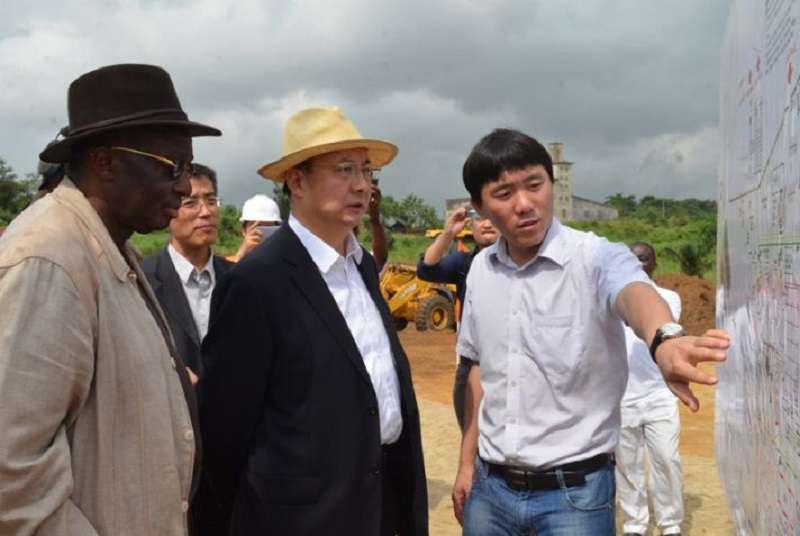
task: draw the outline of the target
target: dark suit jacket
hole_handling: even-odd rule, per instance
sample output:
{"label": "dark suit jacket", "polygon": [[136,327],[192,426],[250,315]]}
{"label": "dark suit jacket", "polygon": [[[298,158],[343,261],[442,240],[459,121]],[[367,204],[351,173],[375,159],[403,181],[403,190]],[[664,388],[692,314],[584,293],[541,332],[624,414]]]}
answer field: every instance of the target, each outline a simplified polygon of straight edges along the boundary
{"label": "dark suit jacket", "polygon": [[[363,361],[346,323],[313,260],[287,224],[218,282],[212,301],[210,331],[204,343],[205,374],[200,383],[201,426],[206,474],[230,521],[231,535],[317,535],[375,536],[380,534],[383,471],[387,469],[381,444],[376,397]],[[419,417],[408,360],[400,344],[387,308],[379,292],[378,274],[368,252],[358,268],[379,311],[390,340],[401,391],[403,431],[395,449],[403,457],[407,485],[398,504],[405,503],[398,515],[408,528],[400,534],[427,535],[427,494],[419,427]]]}
{"label": "dark suit jacket", "polygon": [[[201,342],[183,287],[167,249],[165,247],[161,252],[145,258],[142,263],[142,268],[164,312],[174,339],[177,351],[184,361],[199,377],[202,373]],[[214,255],[213,262],[216,282],[234,265],[223,258]]]}

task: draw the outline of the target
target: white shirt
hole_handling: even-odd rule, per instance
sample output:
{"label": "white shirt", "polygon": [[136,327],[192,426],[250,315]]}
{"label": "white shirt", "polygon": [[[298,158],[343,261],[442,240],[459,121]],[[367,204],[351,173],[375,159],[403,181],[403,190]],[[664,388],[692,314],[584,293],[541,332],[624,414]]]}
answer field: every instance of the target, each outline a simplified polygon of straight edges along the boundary
{"label": "white shirt", "polygon": [[380,314],[365,285],[356,265],[363,261],[363,251],[352,233],[347,237],[345,257],[341,256],[336,250],[315,235],[291,214],[288,223],[314,261],[345,320],[363,360],[373,386],[378,404],[382,444],[391,444],[398,440],[402,431],[402,420],[399,385],[390,343]]}
{"label": "white shirt", "polygon": [[170,244],[167,248],[175,269],[182,284],[201,342],[207,333],[208,329],[210,306],[212,292],[215,285],[215,274],[213,264],[213,254],[210,255],[207,263],[200,271]]}
{"label": "white shirt", "polygon": [[598,454],[613,452],[617,443],[620,424],[620,403],[628,377],[623,327],[613,305],[619,293],[629,282],[650,282],[637,259],[625,245],[611,243],[593,234],[564,227],[555,218],[535,258],[520,267],[508,256],[504,238],[480,252],[474,259],[468,276],[464,312],[457,345],[459,354],[479,362],[481,381],[484,393],[479,416],[479,454],[485,461],[541,469],[585,459]]}
{"label": "white shirt", "polygon": [[[676,398],[668,388],[658,367],[653,360],[650,354],[649,348],[645,342],[637,337],[631,328],[626,326],[625,331],[626,352],[629,364],[629,378],[622,402],[623,407],[631,407],[638,406],[645,410],[649,410],[658,405],[667,403],[674,404]],[[681,302],[680,297],[676,292],[656,286],[656,289],[669,306],[674,320],[678,323],[681,313]]]}

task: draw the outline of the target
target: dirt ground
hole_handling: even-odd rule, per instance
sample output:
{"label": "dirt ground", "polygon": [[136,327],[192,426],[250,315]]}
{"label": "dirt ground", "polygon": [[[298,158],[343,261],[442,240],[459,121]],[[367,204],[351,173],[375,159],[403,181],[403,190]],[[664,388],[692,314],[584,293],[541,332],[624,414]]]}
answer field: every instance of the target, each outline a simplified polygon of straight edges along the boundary
{"label": "dirt ground", "polygon": [[[452,407],[452,386],[455,367],[455,334],[451,332],[419,332],[410,327],[401,332],[401,339],[411,362],[414,380],[422,418],[422,432],[428,478],[431,535],[436,536],[460,535],[460,529],[453,516],[450,496],[451,488],[457,465],[460,437]],[[685,516],[683,535],[727,535],[732,534],[725,497],[721,487],[714,456],[714,388],[701,386],[694,389],[701,402],[701,409],[696,415],[681,407],[682,428],[680,449],[683,463]],[[660,285],[677,290],[682,297],[684,314],[682,320],[692,334],[699,334],[713,326],[714,296],[713,287],[706,280],[671,274],[658,279]]]}

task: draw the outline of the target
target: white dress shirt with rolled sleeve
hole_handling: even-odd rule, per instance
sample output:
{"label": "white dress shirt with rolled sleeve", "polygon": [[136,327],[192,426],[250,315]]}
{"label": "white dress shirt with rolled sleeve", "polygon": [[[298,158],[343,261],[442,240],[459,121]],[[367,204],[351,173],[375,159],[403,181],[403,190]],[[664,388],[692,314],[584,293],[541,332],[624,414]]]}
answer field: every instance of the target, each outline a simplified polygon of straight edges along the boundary
{"label": "white dress shirt with rolled sleeve", "polygon": [[468,276],[464,312],[457,346],[459,354],[478,362],[484,395],[479,412],[479,454],[486,462],[542,469],[586,459],[598,454],[613,452],[618,440],[620,421],[620,402],[626,387],[628,372],[623,325],[614,305],[617,295],[627,284],[638,281],[652,284],[637,259],[625,245],[612,243],[593,234],[568,228],[554,220],[535,258],[520,267],[510,258],[503,238],[476,256]]}
{"label": "white dress shirt with rolled sleeve", "polygon": [[399,385],[389,338],[378,310],[356,266],[363,261],[363,251],[353,235],[348,235],[345,256],[340,255],[337,251],[305,227],[291,214],[288,223],[306,249],[319,270],[345,320],[362,358],[372,383],[378,403],[382,444],[391,444],[398,440],[402,431],[402,420]]}

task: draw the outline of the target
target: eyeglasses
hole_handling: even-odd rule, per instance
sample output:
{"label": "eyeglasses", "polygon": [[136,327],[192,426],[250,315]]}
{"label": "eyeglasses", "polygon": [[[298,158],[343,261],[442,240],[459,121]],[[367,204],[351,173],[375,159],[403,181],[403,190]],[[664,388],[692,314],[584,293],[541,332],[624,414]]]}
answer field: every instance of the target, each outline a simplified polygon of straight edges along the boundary
{"label": "eyeglasses", "polygon": [[377,170],[367,166],[360,168],[353,164],[343,163],[344,164],[330,165],[313,164],[313,166],[331,170],[341,177],[351,180],[358,176],[362,176],[368,180],[372,181]]}
{"label": "eyeglasses", "polygon": [[172,167],[172,177],[176,180],[185,174],[191,174],[192,171],[190,162],[178,161],[177,162],[163,156],[138,150],[132,148],[120,146],[112,146],[110,150],[116,150],[147,157]]}
{"label": "eyeglasses", "polygon": [[221,199],[214,195],[208,195],[210,196],[196,197],[183,197],[181,200],[181,208],[190,211],[199,210],[202,204],[211,209],[217,209],[220,205]]}

